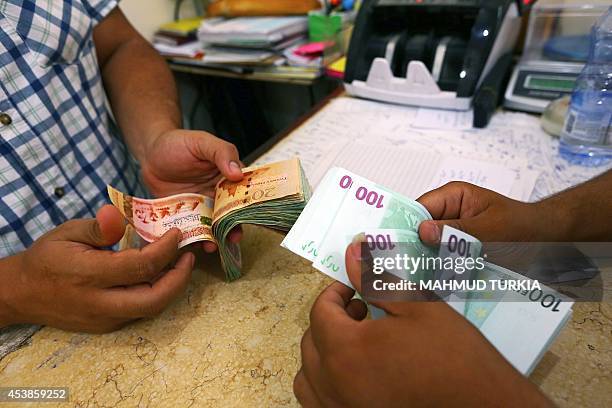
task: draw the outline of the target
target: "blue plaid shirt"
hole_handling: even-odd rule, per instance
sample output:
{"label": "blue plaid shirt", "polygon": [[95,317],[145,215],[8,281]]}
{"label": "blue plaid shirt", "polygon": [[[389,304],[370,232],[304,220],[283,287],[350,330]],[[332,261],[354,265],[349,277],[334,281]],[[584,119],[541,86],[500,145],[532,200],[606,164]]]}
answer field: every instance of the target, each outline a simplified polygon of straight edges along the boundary
{"label": "blue plaid shirt", "polygon": [[105,96],[92,35],[94,26],[118,5],[116,0],[44,0],[0,1],[0,258],[16,253],[31,245],[36,238],[69,219],[91,217],[107,201],[106,184],[111,184],[122,190],[138,195],[145,194],[138,180],[137,166],[131,158],[122,141],[109,130],[110,121],[105,102]]}

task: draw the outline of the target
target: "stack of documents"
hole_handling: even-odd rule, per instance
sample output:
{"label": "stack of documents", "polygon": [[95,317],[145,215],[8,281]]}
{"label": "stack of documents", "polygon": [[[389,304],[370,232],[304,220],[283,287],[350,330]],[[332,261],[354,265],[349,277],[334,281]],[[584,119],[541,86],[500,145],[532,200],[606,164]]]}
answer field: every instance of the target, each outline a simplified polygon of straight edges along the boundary
{"label": "stack of documents", "polygon": [[160,54],[166,57],[173,58],[186,58],[190,59],[199,58],[203,57],[204,53],[200,43],[196,41],[192,41],[181,45],[170,45],[163,42],[154,42],[153,46]]}
{"label": "stack of documents", "polygon": [[271,48],[293,39],[306,37],[308,29],[306,17],[241,17],[228,19],[222,18],[204,19],[198,31],[198,39],[205,45],[229,46],[249,48]]}
{"label": "stack of documents", "polygon": [[[350,287],[344,260],[346,249],[356,234],[382,234],[392,236],[391,242],[411,242],[418,248],[418,256],[422,253],[430,256],[434,248],[425,247],[419,240],[418,227],[421,222],[432,218],[426,208],[414,201],[356,174],[335,166],[327,172],[302,213],[284,240],[281,245],[311,262],[313,267]],[[535,300],[531,297],[511,290],[484,301],[482,296],[468,296],[459,301],[451,297],[443,298],[478,329],[517,370],[524,374],[529,374],[558,334],[571,315],[572,301],[551,289],[541,285],[541,290]],[[525,277],[485,261],[486,267],[477,278],[488,280],[529,280]],[[457,234],[463,234],[468,242],[478,242],[475,238],[454,229]],[[553,300],[548,304],[539,301],[544,295]],[[478,350],[465,350],[467,354]]]}
{"label": "stack of documents", "polygon": [[342,51],[336,42],[328,41],[323,42],[308,42],[300,43],[286,49],[283,54],[290,66],[303,67],[309,67],[319,69],[338,59],[342,56]]}
{"label": "stack of documents", "polygon": [[284,53],[287,49],[303,43],[306,39],[308,29],[306,16],[291,16],[289,17],[259,17],[213,18],[202,20],[197,31],[197,41],[180,47],[156,44],[156,48],[161,54],[173,58],[174,63],[196,64],[212,69],[264,78],[283,78],[311,80],[321,75],[322,70],[320,66],[288,66]]}
{"label": "stack of documents", "polygon": [[163,30],[158,31],[154,41],[154,46],[162,55],[172,58],[175,62],[202,65],[210,68],[230,71],[235,73],[248,74],[255,73],[295,77],[314,78],[320,75],[320,68],[304,67],[298,72],[282,70],[286,62],[283,52],[288,48],[305,41],[308,29],[306,16],[294,16],[290,17],[260,17],[212,18],[197,21],[197,35],[192,42],[175,43],[169,35],[179,28],[193,27],[193,21],[187,21],[183,24],[165,25]]}
{"label": "stack of documents", "polygon": [[247,66],[267,66],[274,65],[278,63],[282,63],[274,53],[266,50],[233,48],[213,47],[207,47],[202,50],[203,54],[201,59],[204,64],[212,66],[226,64],[224,65]]}
{"label": "stack of documents", "polygon": [[155,32],[152,42],[172,46],[179,46],[197,40],[196,34],[202,20],[201,18],[193,18],[191,19],[183,19],[164,24]]}

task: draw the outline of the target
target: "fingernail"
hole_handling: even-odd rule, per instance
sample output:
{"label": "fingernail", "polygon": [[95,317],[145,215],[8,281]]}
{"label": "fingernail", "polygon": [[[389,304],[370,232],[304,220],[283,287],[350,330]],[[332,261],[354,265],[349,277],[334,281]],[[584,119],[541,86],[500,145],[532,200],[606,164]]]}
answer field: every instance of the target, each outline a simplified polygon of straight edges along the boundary
{"label": "fingernail", "polygon": [[183,235],[182,231],[178,228],[173,228],[178,232],[175,233],[177,238],[176,237],[177,242],[177,246],[179,246],[181,244],[182,240],[182,235]]}
{"label": "fingernail", "polygon": [[362,232],[355,235],[352,240],[352,243],[359,243],[366,242],[366,236],[364,232]]}
{"label": "fingernail", "polygon": [[241,172],[240,164],[235,161],[230,161],[229,165],[230,169],[234,172]]}
{"label": "fingernail", "polygon": [[433,239],[433,242],[438,243],[440,243],[441,237],[441,232],[439,227],[437,223],[432,223],[434,222],[430,223],[431,227],[430,228]]}
{"label": "fingernail", "polygon": [[359,261],[363,260],[362,251],[362,243],[366,241],[365,233],[361,233],[356,235],[355,235],[350,245],[350,253],[352,258]]}

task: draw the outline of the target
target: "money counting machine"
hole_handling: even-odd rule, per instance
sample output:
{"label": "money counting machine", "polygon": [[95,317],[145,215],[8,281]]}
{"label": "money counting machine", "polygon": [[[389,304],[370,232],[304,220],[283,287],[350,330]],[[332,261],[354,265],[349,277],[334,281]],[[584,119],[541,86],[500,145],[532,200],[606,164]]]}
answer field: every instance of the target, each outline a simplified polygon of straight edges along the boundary
{"label": "money counting machine", "polygon": [[365,0],[362,4],[356,22],[349,49],[345,79],[345,87],[348,93],[354,96],[398,104],[456,110],[468,110],[474,107],[474,127],[484,127],[498,104],[512,63],[512,53],[520,28],[520,13],[529,1],[493,0]]}

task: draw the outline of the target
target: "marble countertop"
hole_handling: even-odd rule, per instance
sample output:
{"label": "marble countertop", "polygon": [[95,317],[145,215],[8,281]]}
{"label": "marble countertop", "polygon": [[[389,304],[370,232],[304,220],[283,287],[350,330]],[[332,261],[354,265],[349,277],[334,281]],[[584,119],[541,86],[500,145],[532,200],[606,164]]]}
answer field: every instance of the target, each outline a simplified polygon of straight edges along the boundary
{"label": "marble countertop", "polygon": [[[225,283],[216,255],[202,255],[198,262],[202,267],[195,274],[187,292],[158,318],[138,322],[115,333],[103,335],[80,334],[45,328],[32,337],[30,344],[10,354],[0,361],[0,385],[5,386],[68,386],[71,402],[62,406],[89,407],[168,407],[231,406],[250,407],[298,405],[292,391],[293,378],[300,365],[300,339],[308,324],[309,310],[316,297],[331,280],[311,268],[307,262],[280,247],[281,234],[262,228],[246,226],[243,244],[244,277],[232,283]],[[610,404],[612,304],[575,304],[573,317],[530,378],[561,406],[602,407]]]}

